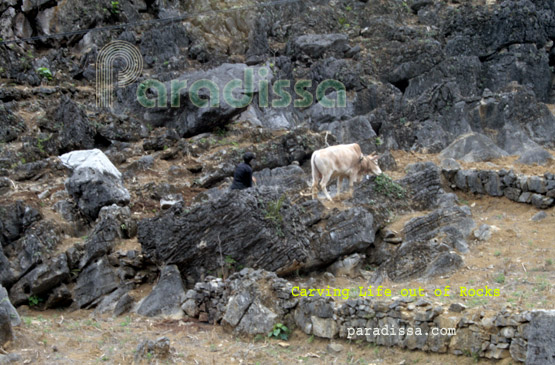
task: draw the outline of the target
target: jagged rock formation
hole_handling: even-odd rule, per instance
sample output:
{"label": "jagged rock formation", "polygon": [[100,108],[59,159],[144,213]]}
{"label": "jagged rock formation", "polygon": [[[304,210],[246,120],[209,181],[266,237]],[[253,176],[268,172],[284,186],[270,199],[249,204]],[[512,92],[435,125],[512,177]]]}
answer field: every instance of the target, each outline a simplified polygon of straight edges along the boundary
{"label": "jagged rock formation", "polygon": [[[521,163],[551,164],[548,149],[555,147],[555,119],[547,104],[554,103],[555,31],[555,4],[541,0],[472,1],[373,1],[333,2],[310,0],[276,6],[242,0],[233,4],[250,8],[219,13],[224,2],[206,1],[5,1],[0,4],[0,42],[75,30],[84,32],[0,45],[0,280],[14,306],[33,303],[40,308],[97,308],[97,313],[120,314],[133,309],[144,315],[182,314],[234,328],[237,332],[264,333],[278,321],[294,323],[306,333],[326,338],[344,337],[347,325],[439,326],[452,320],[429,302],[348,302],[338,309],[332,301],[291,298],[289,283],[268,272],[240,271],[243,265],[285,274],[327,266],[353,252],[377,267],[373,282],[450,274],[462,264],[473,222],[466,208],[456,206],[456,196],[443,192],[440,173],[456,189],[529,203],[545,210],[555,203],[553,176],[517,176],[510,171],[476,171],[462,169],[455,160],[445,159],[441,169],[429,162],[408,166],[405,177],[395,182],[383,176],[362,181],[341,208],[327,210],[323,204],[300,194],[310,181],[308,164],[312,151],[332,144],[358,142],[364,153],[380,152],[383,170],[397,168],[389,149],[439,153],[446,157],[470,162],[517,154]],[[469,349],[482,356],[540,363],[550,356],[542,339],[551,333],[537,321],[552,322],[552,314],[499,314],[494,325],[485,326],[480,318],[464,318],[454,324],[461,329],[460,337],[363,337],[373,343],[457,354]],[[114,88],[112,109],[99,107],[94,103],[99,52],[113,39],[137,47],[145,66],[137,80]],[[227,191],[227,181],[246,150],[257,153],[253,166],[260,185],[247,193]],[[103,159],[87,167],[65,163],[74,170],[65,183],[66,169],[56,156],[82,149],[95,150]],[[392,216],[416,211],[427,211],[406,223],[400,236],[384,231]],[[151,295],[138,304],[129,292],[137,285],[159,281]],[[145,342],[138,348],[138,358],[158,347],[170,347],[163,338],[159,343]],[[118,250],[118,243],[137,236],[142,248]],[[201,87],[191,94],[194,82],[211,80],[217,91]],[[319,89],[329,79],[339,81],[345,89]],[[7,334],[6,314],[0,310],[0,324]],[[194,14],[214,10],[213,16],[200,19]],[[120,59],[112,65],[118,72],[125,68]],[[202,280],[218,273],[227,280]],[[168,22],[168,17],[187,16],[178,22]],[[198,107],[206,101],[220,102],[210,107]],[[252,89],[245,73],[253,70]],[[141,23],[120,28],[111,26],[131,22]],[[85,31],[91,27],[106,27],[111,30]],[[230,106],[229,97],[243,103]],[[324,97],[337,104],[330,109]],[[257,283],[273,284],[271,291]],[[142,105],[136,97],[144,91]]]}

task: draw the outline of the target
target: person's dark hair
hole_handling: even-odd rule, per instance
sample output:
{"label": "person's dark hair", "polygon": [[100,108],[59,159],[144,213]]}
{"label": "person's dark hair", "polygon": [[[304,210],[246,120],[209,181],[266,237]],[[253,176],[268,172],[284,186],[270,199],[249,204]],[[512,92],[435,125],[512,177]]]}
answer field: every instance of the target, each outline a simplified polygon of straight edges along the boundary
{"label": "person's dark hair", "polygon": [[243,157],[244,162],[248,164],[253,159],[255,159],[255,154],[251,152],[248,152],[244,154]]}

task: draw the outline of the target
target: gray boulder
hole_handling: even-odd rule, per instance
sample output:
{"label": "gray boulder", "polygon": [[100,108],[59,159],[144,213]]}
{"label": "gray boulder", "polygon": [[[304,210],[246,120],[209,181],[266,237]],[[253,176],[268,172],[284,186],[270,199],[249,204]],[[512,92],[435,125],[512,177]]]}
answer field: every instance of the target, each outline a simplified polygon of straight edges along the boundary
{"label": "gray boulder", "polygon": [[11,285],[16,279],[16,277],[11,267],[10,262],[6,256],[5,256],[2,248],[0,244],[0,286],[6,285],[7,286]]}
{"label": "gray boulder", "polygon": [[25,122],[14,114],[8,109],[4,103],[0,102],[0,143],[7,143],[12,141],[16,139],[26,130],[26,126]]}
{"label": "gray boulder", "polygon": [[2,286],[0,284],[0,310],[4,310],[8,314],[10,322],[12,326],[18,326],[21,322],[20,316],[10,301],[7,290]]}
{"label": "gray boulder", "polygon": [[281,187],[285,190],[301,190],[307,187],[309,178],[300,166],[296,165],[288,165],[290,166],[280,167],[271,170],[267,168],[263,170],[255,172],[253,175],[257,180],[257,186],[272,186]]}
{"label": "gray boulder", "polygon": [[34,208],[25,205],[23,201],[18,201],[12,204],[0,206],[0,244],[4,247],[20,238],[24,233],[26,229],[30,227],[33,223],[42,219],[41,214]]}
{"label": "gray boulder", "polygon": [[453,239],[459,238],[457,234],[447,228],[451,227],[460,232],[460,237],[464,239],[471,233],[475,225],[468,207],[451,206],[451,207],[438,209],[426,215],[409,220],[404,226],[403,231],[405,239],[401,247],[406,246],[414,242],[425,242],[433,239],[436,237],[446,240],[446,243],[451,243]]}
{"label": "gray boulder", "polygon": [[92,220],[96,219],[101,208],[110,204],[126,205],[130,202],[130,197],[129,193],[123,185],[121,174],[102,152],[98,150],[90,150],[88,151],[76,151],[60,156],[64,165],[74,169],[73,173],[65,183],[66,189],[75,201],[81,211],[88,219]]}
{"label": "gray boulder", "polygon": [[198,279],[203,275],[204,270],[218,272],[225,263],[221,262],[221,256],[230,257],[239,265],[281,272],[292,272],[297,268],[298,262],[306,262],[309,243],[309,234],[301,219],[302,215],[299,207],[290,203],[281,190],[274,187],[262,186],[242,191],[236,190],[226,191],[213,201],[204,202],[193,208],[186,215],[184,206],[178,204],[154,218],[142,220],[138,227],[138,237],[146,256],[161,264],[176,264],[184,277],[189,275]]}
{"label": "gray boulder", "polygon": [[539,211],[541,212],[536,213],[530,220],[535,222],[540,221],[546,218],[547,218],[547,214],[543,211]]}
{"label": "gray boulder", "polygon": [[278,315],[261,303],[260,299],[256,298],[244,314],[236,328],[236,331],[240,333],[244,333],[252,335],[259,334],[266,334],[272,330],[274,324],[278,323]]}
{"label": "gray boulder", "polygon": [[474,231],[474,237],[480,241],[487,241],[491,238],[492,232],[492,227],[486,224],[482,224],[479,228]]}
{"label": "gray boulder", "polygon": [[366,256],[356,253],[337,261],[331,265],[327,270],[335,275],[335,276],[342,275],[350,277],[355,277],[359,275],[359,271],[365,257]]}
{"label": "gray boulder", "polygon": [[183,312],[181,306],[185,300],[185,290],[179,270],[176,265],[167,265],[162,269],[159,280],[151,293],[138,304],[137,313],[146,316],[150,317],[162,315],[168,316],[179,317],[183,316]]}
{"label": "gray boulder", "polygon": [[118,286],[119,280],[113,268],[109,265],[106,257],[102,257],[95,262],[91,263],[82,271],[77,279],[74,290],[75,304],[79,308],[84,308],[96,300],[104,295],[113,292]]}
{"label": "gray boulder", "polygon": [[530,165],[532,164],[545,165],[549,160],[553,160],[553,156],[546,150],[542,148],[534,148],[523,152],[517,162]]}
{"label": "gray boulder", "polygon": [[343,144],[358,143],[361,147],[363,153],[367,154],[376,151],[376,134],[372,127],[368,117],[366,116],[358,116],[347,120],[334,121],[328,124],[323,125],[319,128],[322,130],[326,130],[333,134],[339,144]]}
{"label": "gray boulder", "polygon": [[287,52],[288,54],[298,58],[303,55],[313,58],[318,58],[323,56],[328,51],[341,54],[349,49],[348,44],[348,37],[344,34],[308,34],[299,36],[291,41],[287,46]]}
{"label": "gray boulder", "polygon": [[56,131],[58,125],[62,125],[56,138],[57,150],[51,152],[58,153],[64,153],[75,150],[90,149],[94,147],[95,143],[94,139],[96,131],[86,114],[84,110],[68,97],[64,96],[59,105],[54,108],[50,119],[54,126],[48,126]]}
{"label": "gray boulder", "polygon": [[167,337],[159,337],[156,341],[152,340],[143,340],[136,346],[134,358],[134,363],[141,363],[142,361],[146,361],[150,363],[152,358],[159,360],[163,360],[171,355],[170,350],[170,339]]}
{"label": "gray boulder", "polygon": [[445,170],[459,170],[462,168],[461,166],[455,159],[451,158],[445,158],[441,160],[440,167]]}
{"label": "gray boulder", "polygon": [[11,341],[15,338],[12,327],[10,316],[6,309],[0,307],[0,346],[2,346],[9,341]]}
{"label": "gray boulder", "polygon": [[26,272],[31,269],[36,265],[42,263],[58,245],[62,239],[62,231],[53,221],[47,220],[43,220],[34,224],[25,231],[25,235],[14,244],[15,251],[17,252],[17,260],[15,260],[16,268],[21,272]]}
{"label": "gray boulder", "polygon": [[337,258],[343,255],[352,253],[356,251],[362,251],[373,244],[376,230],[373,215],[366,210],[360,207],[356,207],[342,211],[333,211],[325,224],[325,232],[318,241],[313,243],[313,248],[309,255],[308,266],[317,266],[332,262]]}
{"label": "gray boulder", "polygon": [[120,301],[123,297],[125,295],[132,289],[132,284],[127,284],[120,287],[109,294],[101,298],[101,299],[97,306],[96,305],[95,313],[101,314],[106,313],[111,311],[113,312]]}
{"label": "gray boulder", "polygon": [[114,205],[102,207],[99,213],[99,221],[95,226],[93,232],[88,237],[84,245],[85,252],[80,262],[79,267],[81,269],[88,265],[89,263],[98,258],[111,253],[118,239],[124,238],[128,230],[137,225],[131,218],[131,213],[129,207],[122,207]]}
{"label": "gray boulder", "polygon": [[525,334],[528,340],[528,347],[526,353],[526,365],[536,365],[551,364],[555,359],[555,311],[551,310],[547,311],[536,311],[532,312],[532,318]]}
{"label": "gray boulder", "polygon": [[487,161],[508,155],[507,153],[495,145],[493,141],[484,135],[477,133],[471,133],[460,136],[440,153],[440,158],[452,158],[457,160],[461,160],[465,162],[476,162]]}
{"label": "gray boulder", "polygon": [[28,302],[30,296],[35,296],[43,299],[47,297],[51,290],[63,283],[69,281],[70,277],[70,273],[65,254],[61,254],[54,258],[47,263],[38,266],[24,276],[11,287],[10,292],[10,298],[13,304],[17,306]]}

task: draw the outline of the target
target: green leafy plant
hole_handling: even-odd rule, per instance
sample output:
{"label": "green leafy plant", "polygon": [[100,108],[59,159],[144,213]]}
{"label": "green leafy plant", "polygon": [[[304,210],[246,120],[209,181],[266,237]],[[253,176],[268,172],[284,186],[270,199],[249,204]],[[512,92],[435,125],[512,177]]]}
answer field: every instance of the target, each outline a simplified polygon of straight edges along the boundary
{"label": "green leafy plant", "polygon": [[383,194],[389,197],[393,197],[401,199],[406,196],[406,190],[402,186],[395,182],[388,176],[384,174],[380,174],[382,175],[377,176],[375,180],[375,190],[379,193]]}
{"label": "green leafy plant", "polygon": [[283,217],[280,212],[282,206],[285,199],[285,195],[282,195],[278,200],[274,201],[268,202],[266,212],[265,219],[269,219],[277,223],[281,223],[283,221]]}
{"label": "green leafy plant", "polygon": [[274,325],[272,330],[268,333],[268,337],[280,339],[285,341],[288,340],[290,333],[291,332],[289,328],[284,325],[280,323],[278,323]]}
{"label": "green leafy plant", "polygon": [[29,303],[29,307],[34,307],[39,305],[43,300],[43,299],[35,295],[31,295],[28,299]]}
{"label": "green leafy plant", "polygon": [[228,271],[232,271],[234,269],[235,265],[237,262],[231,256],[227,255],[224,260],[225,262],[226,267]]}
{"label": "green leafy plant", "polygon": [[119,1],[111,1],[111,5],[110,12],[114,15],[116,15],[120,13],[119,4],[120,6]]}
{"label": "green leafy plant", "polygon": [[376,137],[375,140],[376,145],[379,146],[383,144],[383,142],[380,137]]}
{"label": "green leafy plant", "polygon": [[120,324],[121,327],[125,327],[129,325],[131,323],[131,319],[130,316],[126,316],[124,320]]}
{"label": "green leafy plant", "polygon": [[37,148],[38,148],[40,153],[43,155],[46,153],[44,147],[44,143],[49,141],[52,137],[52,135],[51,133],[48,137],[44,138],[37,137]]}
{"label": "green leafy plant", "polygon": [[503,284],[505,281],[505,275],[503,273],[499,273],[494,279],[495,282],[501,284]]}
{"label": "green leafy plant", "polygon": [[283,237],[284,235],[282,229],[283,217],[280,211],[282,206],[285,199],[285,195],[282,195],[278,200],[269,202],[267,203],[267,207],[265,211],[265,219],[273,221],[276,227],[278,236]]}
{"label": "green leafy plant", "polygon": [[46,80],[50,81],[53,79],[53,75],[51,71],[48,68],[44,67],[40,67],[36,70],[38,74],[38,75],[42,77],[48,79]]}

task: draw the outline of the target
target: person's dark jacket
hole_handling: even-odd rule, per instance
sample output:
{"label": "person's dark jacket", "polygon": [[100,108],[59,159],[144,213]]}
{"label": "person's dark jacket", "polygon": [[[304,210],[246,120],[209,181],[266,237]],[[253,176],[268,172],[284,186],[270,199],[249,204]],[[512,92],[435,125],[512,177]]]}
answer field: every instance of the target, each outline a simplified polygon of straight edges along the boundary
{"label": "person's dark jacket", "polygon": [[233,189],[238,189],[240,190],[248,188],[252,186],[252,174],[253,172],[251,166],[248,164],[243,162],[238,165],[235,170],[233,182],[230,188]]}

